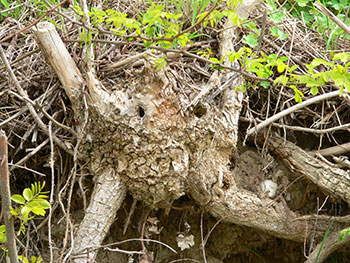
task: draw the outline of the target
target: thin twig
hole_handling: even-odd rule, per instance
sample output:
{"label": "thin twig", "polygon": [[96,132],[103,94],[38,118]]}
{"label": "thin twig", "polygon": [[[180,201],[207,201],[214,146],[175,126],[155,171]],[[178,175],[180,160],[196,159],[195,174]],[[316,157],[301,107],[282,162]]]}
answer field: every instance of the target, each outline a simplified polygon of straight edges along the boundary
{"label": "thin twig", "polygon": [[[19,83],[6,57],[3,49],[1,45],[0,46],[0,55],[5,65],[7,70],[17,89],[20,95],[24,98],[25,98],[25,102],[30,112],[34,119],[42,130],[46,135],[49,135],[48,129],[35,110],[32,104],[28,102],[29,99],[26,93]],[[73,151],[66,146],[60,139],[55,136],[53,136],[55,143],[68,153],[72,155],[73,155]]]}
{"label": "thin twig", "polygon": [[52,212],[52,208],[54,201],[54,196],[55,178],[54,159],[54,146],[52,134],[52,122],[49,122],[49,131],[50,147],[51,151],[50,152],[50,158],[51,178],[51,184],[50,197],[50,201],[49,199],[50,205],[48,219],[48,237],[50,256],[50,262],[53,262],[53,248],[52,244],[51,227]]}
{"label": "thin twig", "polygon": [[304,108],[312,104],[320,102],[334,97],[339,96],[340,92],[338,89],[337,91],[335,91],[317,96],[310,99],[301,103],[299,103],[278,113],[278,114],[272,116],[254,127],[250,128],[247,132],[247,136],[251,136],[254,132],[257,132],[274,122],[283,117],[303,108]]}
{"label": "thin twig", "polygon": [[16,163],[12,165],[12,166],[9,170],[10,172],[19,167],[23,164],[30,158],[33,156],[49,142],[49,138],[48,138],[35,148],[28,154]]}
{"label": "thin twig", "polygon": [[45,117],[46,117],[56,125],[69,132],[75,136],[77,137],[78,135],[73,129],[55,120],[52,116],[47,113],[43,106],[40,105],[40,104],[33,101],[29,98],[26,95],[25,97],[18,94],[12,91],[9,91],[9,93],[15,96],[21,100],[25,102],[29,102],[32,106],[36,108],[43,113]]}

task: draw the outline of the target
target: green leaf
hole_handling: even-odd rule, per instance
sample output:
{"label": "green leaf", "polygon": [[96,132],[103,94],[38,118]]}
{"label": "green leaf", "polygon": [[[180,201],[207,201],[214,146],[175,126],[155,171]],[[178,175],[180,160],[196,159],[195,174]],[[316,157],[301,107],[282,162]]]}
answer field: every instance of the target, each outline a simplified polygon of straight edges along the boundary
{"label": "green leaf", "polygon": [[[306,67],[310,70],[311,70],[316,67],[320,65],[323,65],[331,67],[334,66],[334,63],[326,61],[326,60],[319,58],[314,59],[310,64],[306,65]],[[310,73],[312,73],[311,71]]]}
{"label": "green leaf", "polygon": [[31,208],[30,208],[27,206],[23,206],[21,210],[21,213],[24,218],[24,221],[28,220],[29,216],[30,211],[31,213]]}
{"label": "green leaf", "polygon": [[270,85],[271,84],[267,81],[260,81],[260,84],[263,88],[268,89]]}
{"label": "green leaf", "polygon": [[278,72],[281,73],[287,68],[287,65],[283,63],[279,63],[277,67]]}
{"label": "green leaf", "polygon": [[156,71],[158,71],[162,69],[167,63],[166,58],[166,56],[162,56],[164,57],[158,58],[155,60],[155,64],[157,65]]}
{"label": "green leaf", "polygon": [[33,191],[32,193],[31,189],[27,188],[25,189],[24,189],[23,193],[23,197],[28,201],[32,199],[33,197]]}
{"label": "green leaf", "polygon": [[51,207],[49,202],[47,200],[41,199],[39,200],[31,201],[31,202],[27,204],[30,207],[40,207],[44,209],[49,209]]}
{"label": "green leaf", "polygon": [[26,201],[25,200],[21,195],[15,194],[16,195],[12,195],[11,200],[17,203],[21,204],[25,204]]}
{"label": "green leaf", "polygon": [[344,81],[344,86],[349,93],[350,91],[350,82],[348,79]]}
{"label": "green leaf", "polygon": [[280,83],[284,86],[286,86],[287,83],[289,79],[287,76],[283,75],[282,75],[278,77],[274,80],[273,85],[274,83],[274,85],[278,83]]}
{"label": "green leaf", "polygon": [[241,21],[239,17],[236,12],[237,11],[235,11],[231,9],[229,10],[224,10],[222,13],[230,19],[233,24],[233,25],[237,25],[239,26]]}
{"label": "green leaf", "polygon": [[297,93],[295,93],[295,101],[298,103],[302,103],[302,101],[301,96]]}
{"label": "green leaf", "polygon": [[297,69],[298,67],[298,65],[295,65],[289,68],[287,68],[287,71],[290,73]]}
{"label": "green leaf", "polygon": [[35,197],[37,198],[34,199],[46,199],[49,197],[47,195],[43,195],[41,194]]}
{"label": "green leaf", "polygon": [[344,82],[344,75],[341,73],[337,71],[334,71],[330,72],[330,75],[335,84],[336,85],[341,86]]}
{"label": "green leaf", "polygon": [[258,41],[257,37],[251,34],[247,36],[244,36],[242,42],[249,45],[250,46],[254,48],[255,47],[258,45]]}
{"label": "green leaf", "polygon": [[19,255],[18,257],[21,261],[23,263],[29,263],[28,259],[26,257]]}
{"label": "green leaf", "polygon": [[344,63],[348,61],[349,59],[350,61],[350,54],[346,53],[338,53],[334,55],[333,58],[334,61],[338,61],[339,60]]}
{"label": "green leaf", "polygon": [[220,62],[217,58],[213,57],[209,59],[211,60],[209,61],[213,61],[215,63],[220,64]]}
{"label": "green leaf", "polygon": [[284,33],[283,31],[276,27],[272,27],[271,29],[270,27],[270,31],[272,35],[273,36],[274,36],[278,38],[283,41],[284,40],[288,37],[288,34]]}
{"label": "green leaf", "polygon": [[275,23],[279,23],[284,19],[286,18],[286,15],[281,12],[276,12],[278,13],[275,13],[271,15],[270,14],[270,19]]}
{"label": "green leaf", "polygon": [[317,87],[312,87],[310,90],[311,94],[315,96],[316,95],[317,95],[319,91]]}
{"label": "green leaf", "polygon": [[6,227],[5,225],[1,225],[0,228],[0,242],[3,243],[7,242],[6,231]]}
{"label": "green leaf", "polygon": [[297,0],[297,2],[300,7],[304,7],[308,4],[309,0]]}
{"label": "green leaf", "polygon": [[350,227],[349,226],[348,228],[341,230],[338,240],[342,242],[345,236],[346,235],[350,233]]}
{"label": "green leaf", "polygon": [[6,9],[10,8],[10,6],[7,0],[1,0],[0,2],[5,6],[5,10]]}
{"label": "green leaf", "polygon": [[33,207],[32,209],[31,207],[31,211],[35,214],[37,215],[44,216],[45,214],[45,210],[40,207]]}

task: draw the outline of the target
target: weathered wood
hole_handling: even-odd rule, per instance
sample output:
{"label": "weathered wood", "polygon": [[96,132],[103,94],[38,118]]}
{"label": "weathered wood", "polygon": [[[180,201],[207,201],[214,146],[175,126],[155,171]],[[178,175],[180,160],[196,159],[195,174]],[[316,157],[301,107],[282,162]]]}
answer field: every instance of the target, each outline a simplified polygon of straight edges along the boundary
{"label": "weathered wood", "polygon": [[71,100],[76,117],[77,119],[79,116],[79,108],[81,104],[81,97],[82,93],[83,79],[81,74],[74,61],[70,55],[58,33],[54,25],[49,22],[45,21],[40,23],[32,29],[33,31],[41,50],[52,67],[60,80],[67,95]]}
{"label": "weathered wood", "polygon": [[298,174],[303,175],[326,192],[331,194],[334,196],[341,198],[348,203],[350,203],[350,170],[345,170],[338,168],[332,167],[320,160],[310,155],[299,147],[292,143],[284,140],[277,136],[272,136],[269,140],[269,148],[282,159],[292,171]]}
{"label": "weathered wood", "polygon": [[[95,185],[90,204],[85,212],[84,218],[80,224],[74,239],[74,247],[73,254],[79,255],[79,258],[75,259],[74,262],[79,263],[84,263],[96,257],[98,250],[96,250],[102,243],[109,230],[110,227],[114,221],[116,213],[123,201],[126,193],[125,188],[119,177],[115,172],[114,169],[107,169],[100,173],[96,179],[97,180]],[[87,249],[90,249],[89,254],[89,260],[87,257]],[[97,206],[96,202],[99,202]]]}

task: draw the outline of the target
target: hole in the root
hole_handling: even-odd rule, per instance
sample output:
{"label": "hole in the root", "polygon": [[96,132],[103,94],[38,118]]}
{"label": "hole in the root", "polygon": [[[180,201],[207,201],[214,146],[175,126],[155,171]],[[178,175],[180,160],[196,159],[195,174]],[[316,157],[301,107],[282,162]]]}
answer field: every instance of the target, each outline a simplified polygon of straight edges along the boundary
{"label": "hole in the root", "polygon": [[194,115],[199,118],[200,118],[206,114],[207,112],[207,108],[201,104],[197,104],[194,108],[193,111]]}
{"label": "hole in the root", "polygon": [[144,109],[140,106],[138,108],[138,113],[141,118],[144,117],[145,113]]}

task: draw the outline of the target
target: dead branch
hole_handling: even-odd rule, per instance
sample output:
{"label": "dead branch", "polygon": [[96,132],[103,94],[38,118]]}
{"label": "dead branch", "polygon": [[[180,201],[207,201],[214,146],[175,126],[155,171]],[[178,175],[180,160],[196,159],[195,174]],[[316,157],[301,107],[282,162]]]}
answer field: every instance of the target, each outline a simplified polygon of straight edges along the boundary
{"label": "dead branch", "polygon": [[[32,104],[28,102],[29,98],[17,79],[10,65],[9,64],[3,49],[0,44],[0,55],[12,80],[19,93],[24,99],[27,106],[29,110],[36,122],[42,130],[46,135],[49,135],[48,129],[37,113],[35,109]],[[66,146],[60,139],[55,136],[53,136],[55,143],[68,153],[72,155],[73,155],[73,151]]]}
{"label": "dead branch", "polygon": [[297,104],[280,112],[277,114],[272,116],[254,127],[250,128],[247,132],[247,136],[251,136],[254,132],[258,132],[259,131],[263,128],[268,126],[279,119],[296,111],[306,107],[312,104],[316,103],[333,98],[334,97],[339,96],[340,92],[339,90],[320,95],[312,98],[299,104]]}
{"label": "dead branch", "polygon": [[8,166],[8,155],[7,142],[7,138],[4,131],[0,129],[0,172],[1,180],[0,184],[2,204],[2,208],[4,212],[4,218],[6,230],[6,234],[9,254],[10,259],[11,263],[18,263],[18,258],[14,226],[14,216],[10,213],[11,201],[11,196],[9,179]]}

